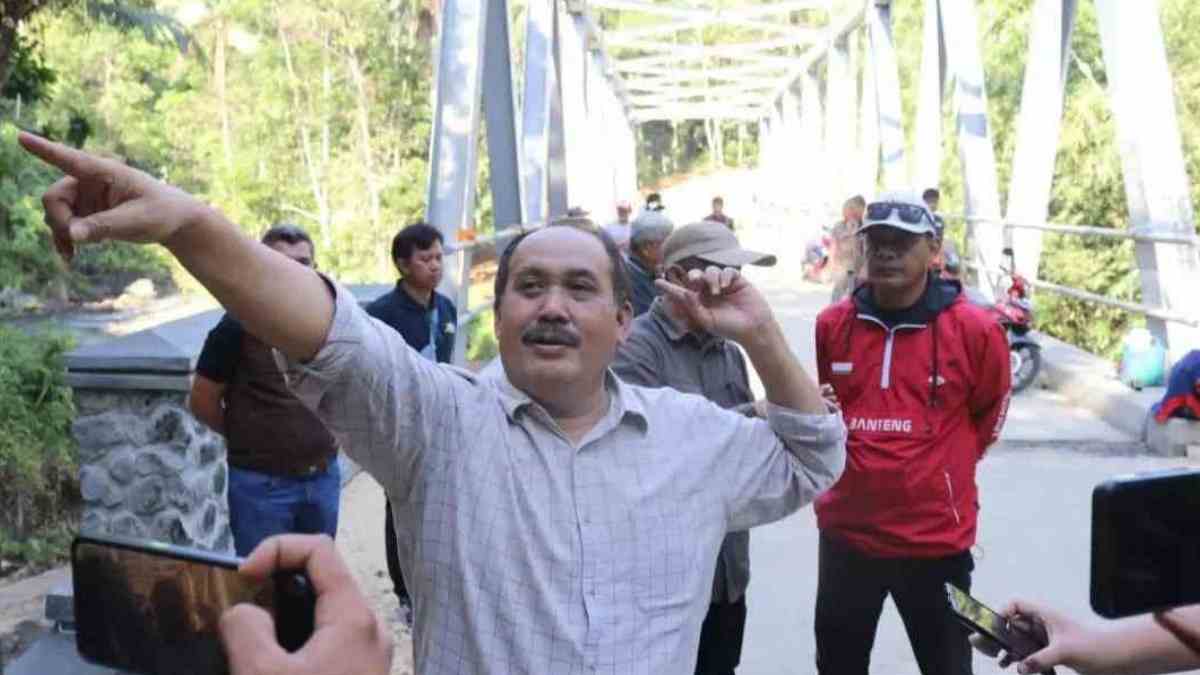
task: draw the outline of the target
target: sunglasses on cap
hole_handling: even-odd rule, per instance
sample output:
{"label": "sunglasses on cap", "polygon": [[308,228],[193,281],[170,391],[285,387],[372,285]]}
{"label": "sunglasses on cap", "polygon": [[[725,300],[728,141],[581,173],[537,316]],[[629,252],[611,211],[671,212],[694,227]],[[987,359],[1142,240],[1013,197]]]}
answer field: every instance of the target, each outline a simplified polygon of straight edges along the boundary
{"label": "sunglasses on cap", "polygon": [[914,225],[929,217],[927,209],[921,206],[906,203],[886,202],[875,202],[868,204],[866,211],[866,220],[873,221],[887,221],[893,212],[901,222]]}

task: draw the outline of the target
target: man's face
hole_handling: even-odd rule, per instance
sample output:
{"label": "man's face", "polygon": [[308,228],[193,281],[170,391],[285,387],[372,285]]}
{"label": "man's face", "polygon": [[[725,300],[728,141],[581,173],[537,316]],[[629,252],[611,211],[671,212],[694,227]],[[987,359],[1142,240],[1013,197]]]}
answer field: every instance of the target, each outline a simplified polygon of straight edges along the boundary
{"label": "man's face", "polygon": [[872,226],[861,233],[867,262],[868,279],[872,284],[882,288],[901,290],[920,284],[930,267],[931,262],[940,249],[938,241],[933,236],[911,233],[894,227],[884,226]]}
{"label": "man's face", "polygon": [[443,250],[441,242],[435,240],[428,249],[414,249],[412,253],[408,259],[396,259],[396,265],[406,283],[415,288],[426,290],[436,289],[442,278],[443,260]]}
{"label": "man's face", "polygon": [[652,272],[657,270],[662,265],[662,251],[663,241],[655,241],[651,242],[642,242],[637,248],[637,252],[642,261]]}
{"label": "man's face", "polygon": [[624,224],[628,224],[631,213],[631,208],[627,206],[618,206],[617,211],[618,222]]}
{"label": "man's face", "polygon": [[495,315],[495,328],[506,373],[514,385],[540,400],[553,403],[558,397],[574,395],[578,388],[563,386],[599,381],[610,363],[631,319],[629,304],[618,307],[613,294],[611,262],[603,246],[595,236],[569,227],[552,227],[535,232],[521,242],[511,258],[508,279]]}
{"label": "man's face", "polygon": [[843,207],[843,220],[847,223],[861,223],[863,218],[863,211],[865,210],[854,205],[848,205]]}
{"label": "man's face", "polygon": [[313,248],[310,243],[303,241],[299,241],[295,243],[290,243],[280,240],[278,240],[269,244],[269,247],[295,261],[307,267],[315,267],[315,260]]}
{"label": "man's face", "polygon": [[928,209],[929,209],[931,213],[935,213],[938,211],[939,199],[938,197],[934,197],[930,196],[924,200]]}
{"label": "man's face", "polygon": [[723,214],[723,201],[712,201],[712,207],[714,214]]}

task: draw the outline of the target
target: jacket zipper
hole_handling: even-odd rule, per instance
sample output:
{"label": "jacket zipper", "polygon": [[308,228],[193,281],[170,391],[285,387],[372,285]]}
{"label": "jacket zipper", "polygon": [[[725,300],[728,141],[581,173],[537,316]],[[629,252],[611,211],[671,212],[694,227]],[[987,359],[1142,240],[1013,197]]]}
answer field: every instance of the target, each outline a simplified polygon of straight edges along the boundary
{"label": "jacket zipper", "polygon": [[948,491],[950,508],[957,524],[961,524],[960,516],[955,505],[954,494],[951,480],[948,471],[943,471]]}
{"label": "jacket zipper", "polygon": [[927,324],[898,324],[890,329],[883,322],[872,316],[865,314],[857,314],[859,319],[870,321],[879,325],[884,329],[886,333],[885,346],[881,371],[881,376],[880,387],[885,390],[890,388],[890,375],[892,364],[893,344],[895,332],[900,329],[922,329],[927,327]]}

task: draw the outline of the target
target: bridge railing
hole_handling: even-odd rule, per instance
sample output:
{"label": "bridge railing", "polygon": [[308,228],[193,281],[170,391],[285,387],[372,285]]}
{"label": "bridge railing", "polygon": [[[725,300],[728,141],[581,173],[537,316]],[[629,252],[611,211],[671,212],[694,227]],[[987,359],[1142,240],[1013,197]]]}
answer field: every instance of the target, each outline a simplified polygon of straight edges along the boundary
{"label": "bridge railing", "polygon": [[[986,218],[967,218],[951,216],[951,220],[972,224],[999,225],[1004,229],[1006,240],[1014,229],[1023,229],[1077,236],[1130,240],[1139,243],[1155,243],[1200,248],[1200,236],[1151,234],[1134,231],[1085,225],[1070,225],[1050,223],[1020,223],[1004,222]],[[1108,306],[1144,316],[1193,327],[1200,327],[1200,317],[1192,316],[1161,307],[1121,300],[1088,291],[1035,278],[1027,280],[1032,287],[1086,302]],[[1008,275],[1008,271],[987,265],[983,265],[964,258],[964,265],[979,272],[998,275]]]}

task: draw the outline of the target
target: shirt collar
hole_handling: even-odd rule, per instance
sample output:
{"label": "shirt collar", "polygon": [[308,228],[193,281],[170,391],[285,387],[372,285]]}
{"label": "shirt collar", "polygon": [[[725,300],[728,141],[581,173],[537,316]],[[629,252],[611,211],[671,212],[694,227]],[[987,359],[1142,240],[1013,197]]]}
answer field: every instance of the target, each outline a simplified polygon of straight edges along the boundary
{"label": "shirt collar", "polygon": [[[610,368],[605,371],[604,385],[611,397],[609,413],[608,417],[617,420],[623,420],[627,417],[636,421],[639,420],[645,430],[648,418],[643,402],[631,391],[629,386],[618,378]],[[509,419],[515,422],[519,412],[528,407],[536,404],[529,395],[515,387],[507,377],[500,361],[497,372],[493,375],[501,403]]]}
{"label": "shirt collar", "polygon": [[657,297],[653,302],[649,311],[651,318],[660,328],[670,341],[679,342],[690,337],[699,347],[703,348],[713,344],[719,344],[722,339],[711,334],[692,331],[677,323],[675,319],[670,316],[662,297]]}
{"label": "shirt collar", "polygon": [[429,304],[427,306],[419,304],[404,288],[401,281],[397,281],[394,290],[398,302],[403,306],[423,312],[429,311],[437,305],[438,293],[435,291],[431,294]]}

